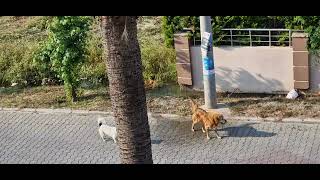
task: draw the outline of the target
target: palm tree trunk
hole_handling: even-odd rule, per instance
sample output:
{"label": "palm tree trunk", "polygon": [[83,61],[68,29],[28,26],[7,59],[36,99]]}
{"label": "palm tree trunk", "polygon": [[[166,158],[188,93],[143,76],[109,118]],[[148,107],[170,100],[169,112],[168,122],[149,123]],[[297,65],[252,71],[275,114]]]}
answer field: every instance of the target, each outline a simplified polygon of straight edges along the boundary
{"label": "palm tree trunk", "polygon": [[142,64],[139,44],[137,38],[137,25],[135,16],[103,16],[102,21],[105,50],[107,54],[106,60],[108,72],[110,93],[118,134],[118,145],[120,149],[120,153],[121,163],[128,164],[153,164],[152,155],[150,133],[150,129],[148,121],[145,92],[142,71]]}

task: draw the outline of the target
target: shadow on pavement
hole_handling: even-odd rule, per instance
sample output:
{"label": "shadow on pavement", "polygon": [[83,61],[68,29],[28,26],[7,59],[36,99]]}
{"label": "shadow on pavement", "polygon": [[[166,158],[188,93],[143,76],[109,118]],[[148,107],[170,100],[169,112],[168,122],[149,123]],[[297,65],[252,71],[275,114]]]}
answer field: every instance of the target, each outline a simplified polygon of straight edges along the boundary
{"label": "shadow on pavement", "polygon": [[151,140],[151,144],[159,144],[164,140]]}
{"label": "shadow on pavement", "polygon": [[221,131],[225,131],[227,132],[226,135],[223,136],[227,137],[271,137],[276,135],[276,133],[263,131],[260,131],[251,126],[252,125],[257,123],[248,123],[240,126],[228,127],[220,129],[218,130]]}

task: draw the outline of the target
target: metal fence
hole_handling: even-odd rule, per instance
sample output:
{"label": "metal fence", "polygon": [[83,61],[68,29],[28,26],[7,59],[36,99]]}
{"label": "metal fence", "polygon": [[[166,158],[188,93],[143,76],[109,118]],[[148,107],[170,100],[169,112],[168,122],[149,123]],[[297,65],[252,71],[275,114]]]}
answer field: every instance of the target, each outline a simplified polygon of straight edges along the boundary
{"label": "metal fence", "polygon": [[[292,46],[292,43],[291,38],[292,32],[303,32],[302,30],[280,29],[244,29],[226,28],[228,29],[223,29],[218,33],[213,35],[215,43],[215,44],[225,46]],[[194,45],[202,44],[200,39],[194,39]]]}

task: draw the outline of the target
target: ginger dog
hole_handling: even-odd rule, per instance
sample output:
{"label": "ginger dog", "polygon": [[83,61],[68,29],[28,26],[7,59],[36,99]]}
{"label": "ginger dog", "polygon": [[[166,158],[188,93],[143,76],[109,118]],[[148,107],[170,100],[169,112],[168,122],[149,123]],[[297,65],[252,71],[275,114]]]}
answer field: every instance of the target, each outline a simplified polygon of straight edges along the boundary
{"label": "ginger dog", "polygon": [[217,113],[211,113],[211,114],[200,108],[198,104],[196,103],[190,98],[191,102],[192,118],[192,125],[191,129],[194,133],[194,125],[198,123],[202,123],[202,131],[207,134],[206,135],[208,140],[210,139],[209,134],[209,130],[212,128],[217,138],[221,139],[221,138],[217,132],[216,128],[221,119],[224,119],[223,116],[222,116]]}
{"label": "ginger dog", "polygon": [[227,122],[223,115],[221,113],[214,111],[208,111],[207,114],[208,112],[209,119],[213,121],[216,125],[217,127],[219,123],[224,124]]}

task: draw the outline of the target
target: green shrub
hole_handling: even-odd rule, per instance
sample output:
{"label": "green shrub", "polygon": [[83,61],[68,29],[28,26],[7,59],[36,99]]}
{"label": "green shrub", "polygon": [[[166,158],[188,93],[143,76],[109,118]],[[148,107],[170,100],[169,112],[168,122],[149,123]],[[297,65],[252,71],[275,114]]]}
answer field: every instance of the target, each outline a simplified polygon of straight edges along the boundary
{"label": "green shrub", "polygon": [[82,67],[81,66],[80,74],[80,78],[85,81],[89,81],[93,84],[96,85],[100,83],[106,84],[107,80],[106,71],[106,67],[104,59],[104,51],[102,41],[102,37],[100,25],[98,19],[95,19],[92,24],[92,27],[88,35],[87,49],[87,53],[86,60]]}
{"label": "green shrub", "polygon": [[[320,24],[320,16],[212,16],[212,26],[214,45],[220,45],[224,42],[221,41],[226,32],[221,31],[221,29],[226,28],[285,28],[299,30],[304,30],[309,33],[310,38],[309,39],[308,46],[309,50],[314,51],[318,51],[320,48],[320,28],[318,28]],[[165,40],[167,47],[173,47],[173,35],[178,32],[185,28],[189,28],[193,29],[191,36],[196,38],[200,38],[200,28],[199,16],[164,16],[162,20],[162,30]],[[280,46],[284,40],[283,37],[279,39],[281,40]]]}
{"label": "green shrub", "polygon": [[87,44],[87,36],[90,26],[91,18],[87,16],[55,16],[49,26],[49,36],[47,41],[43,45],[39,54],[35,56],[35,61],[46,64],[50,64],[51,69],[56,72],[59,78],[63,79],[66,96],[69,102],[74,102],[77,97],[77,89],[79,86],[80,75],[79,74],[81,67],[85,61],[85,57]]}
{"label": "green shrub", "polygon": [[174,43],[174,33],[175,33],[183,29],[183,25],[181,23],[182,18],[183,20],[183,16],[163,16],[162,21],[162,32],[164,35],[164,41],[166,46],[172,48]]}
{"label": "green shrub", "polygon": [[38,48],[38,44],[36,43],[24,42],[26,41],[18,42],[8,43],[4,43],[0,44],[0,86],[7,86],[13,83],[17,83],[21,85],[35,85],[41,82],[41,75],[38,71],[36,66],[33,65],[32,60],[32,55],[34,51]]}
{"label": "green shrub", "polygon": [[143,71],[144,79],[147,80],[154,80],[160,85],[164,83],[171,82],[177,82],[176,65],[175,50],[171,48],[168,48],[163,45],[160,44],[160,45],[155,42],[149,41],[151,42],[145,42],[141,47],[142,62],[143,66]]}
{"label": "green shrub", "polygon": [[[21,39],[11,39],[0,44],[0,86],[9,86],[12,82],[22,83],[26,80],[28,85],[41,85],[42,79],[47,78],[55,80],[55,82],[62,81],[62,79],[54,69],[50,59],[49,54],[42,53],[43,59],[34,63],[32,61],[33,57],[38,57],[41,52],[41,45],[48,36],[46,30],[48,26],[55,18],[47,16],[41,17],[28,17],[24,24],[19,36],[28,36],[28,38]],[[146,17],[140,25],[139,38],[141,48],[144,71],[144,78],[147,80],[156,80],[158,84],[177,81],[175,65],[175,53],[174,49],[164,47],[163,40],[160,35],[161,27],[160,28],[161,17],[156,18]],[[102,37],[100,24],[98,19],[94,19],[86,39],[86,51],[83,63],[79,69],[79,82],[88,82],[92,85],[96,85],[102,83],[106,85],[107,81],[104,51],[102,43]]]}
{"label": "green shrub", "polygon": [[[43,78],[48,78],[57,82],[61,82],[61,78],[59,78],[57,73],[54,71],[49,57],[44,57],[43,61],[37,61],[32,64],[32,59],[40,54],[42,49],[40,48],[39,44],[43,44],[47,36],[46,29],[53,19],[53,17],[47,16],[38,16],[36,17],[32,17],[26,18],[25,24],[21,25],[24,27],[19,32],[23,37],[26,35],[31,38],[26,38],[19,40],[13,39],[1,42],[0,45],[0,86],[8,86],[15,82],[21,83],[27,81],[29,85],[40,85]],[[81,67],[79,74],[80,78],[86,81],[90,81],[95,84],[101,82],[105,83],[106,81],[105,64],[103,56],[103,50],[100,25],[98,19],[95,19],[88,34],[85,61]],[[18,20],[23,17],[13,17],[12,20]],[[36,33],[41,31],[40,36]],[[7,22],[12,24],[15,22]],[[32,34],[35,30],[36,34]],[[3,34],[6,34],[6,30]]]}

